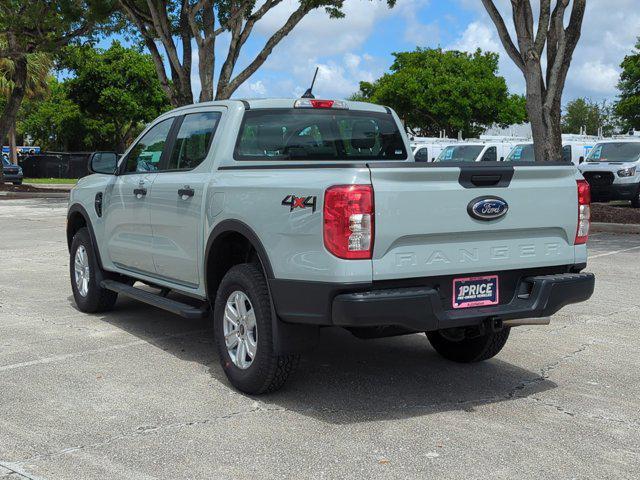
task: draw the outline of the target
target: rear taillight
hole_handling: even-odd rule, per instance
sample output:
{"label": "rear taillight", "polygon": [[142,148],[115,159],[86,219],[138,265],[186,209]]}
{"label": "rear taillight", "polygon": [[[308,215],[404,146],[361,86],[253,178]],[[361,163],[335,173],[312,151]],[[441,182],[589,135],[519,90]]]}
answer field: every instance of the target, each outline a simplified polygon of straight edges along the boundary
{"label": "rear taillight", "polygon": [[324,243],[327,250],[337,257],[345,259],[372,259],[374,236],[374,210],[373,189],[371,185],[345,185],[331,187],[326,190],[324,201]]}
{"label": "rear taillight", "polygon": [[591,213],[590,205],[591,201],[590,187],[588,182],[585,180],[577,180],[578,206],[578,225],[575,240],[575,245],[587,243],[589,234]]}

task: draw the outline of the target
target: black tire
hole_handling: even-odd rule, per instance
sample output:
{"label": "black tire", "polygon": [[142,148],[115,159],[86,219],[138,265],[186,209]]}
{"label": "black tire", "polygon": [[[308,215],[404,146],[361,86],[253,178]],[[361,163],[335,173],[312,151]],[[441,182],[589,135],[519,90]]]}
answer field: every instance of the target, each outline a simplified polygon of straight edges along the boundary
{"label": "black tire", "polygon": [[[117,293],[100,287],[99,282],[105,277],[105,273],[100,267],[93,246],[88,229],[85,226],[77,231],[73,238],[70,254],[70,276],[73,294],[77,306],[80,311],[87,313],[95,313],[107,311],[112,309],[117,299]],[[82,295],[78,288],[75,276],[75,266],[76,252],[80,247],[84,247],[88,259],[89,271],[88,291],[86,295]]]}
{"label": "black tire", "polygon": [[23,182],[21,181],[15,181],[17,182],[13,182],[13,185],[17,186],[22,185]]}
{"label": "black tire", "polygon": [[631,201],[631,206],[634,208],[640,208],[640,188],[634,197]]}
{"label": "black tire", "polygon": [[[277,355],[274,350],[271,300],[264,275],[256,265],[247,263],[233,266],[224,277],[218,289],[214,306],[214,331],[220,362],[225,373],[231,384],[237,389],[247,394],[254,395],[276,391],[282,387],[291,373],[296,369],[299,361],[299,354]],[[236,290],[244,293],[248,298],[255,313],[257,336],[255,356],[247,369],[240,369],[233,361],[225,343],[223,322],[227,300]]]}
{"label": "black tire", "polygon": [[510,328],[505,328],[497,332],[491,331],[480,336],[469,338],[454,339],[448,338],[438,331],[426,333],[429,341],[435,350],[443,357],[449,360],[460,363],[471,363],[483,361],[492,358],[499,353],[507,342],[510,332]]}

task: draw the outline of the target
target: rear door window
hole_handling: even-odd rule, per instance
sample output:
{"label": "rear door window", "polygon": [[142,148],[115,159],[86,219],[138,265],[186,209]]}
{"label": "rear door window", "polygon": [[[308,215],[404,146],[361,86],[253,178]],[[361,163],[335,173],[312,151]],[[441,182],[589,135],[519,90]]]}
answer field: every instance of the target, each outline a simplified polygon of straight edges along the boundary
{"label": "rear door window", "polygon": [[233,158],[237,160],[400,160],[408,158],[402,137],[392,115],[385,113],[342,110],[298,109],[260,110],[246,111]]}
{"label": "rear door window", "polygon": [[219,112],[205,112],[185,115],[178,131],[167,167],[167,170],[190,170],[196,167],[206,158],[217,126],[221,115]]}

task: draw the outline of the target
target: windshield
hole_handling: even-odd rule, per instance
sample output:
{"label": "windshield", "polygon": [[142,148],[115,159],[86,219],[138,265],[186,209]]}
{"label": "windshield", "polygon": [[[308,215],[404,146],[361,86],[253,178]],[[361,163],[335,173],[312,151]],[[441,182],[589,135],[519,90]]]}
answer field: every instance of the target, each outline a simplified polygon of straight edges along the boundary
{"label": "windshield", "polygon": [[233,158],[240,160],[402,160],[408,157],[401,134],[392,115],[386,113],[323,109],[265,109],[246,111]]}
{"label": "windshield", "polygon": [[510,152],[505,161],[516,161],[531,162],[535,161],[534,149],[533,144],[524,144],[518,145]]}
{"label": "windshield", "polygon": [[477,158],[482,151],[484,147],[483,145],[465,145],[461,146],[450,146],[445,148],[441,153],[437,160],[439,162],[452,161],[450,162],[461,161],[476,161]]}
{"label": "windshield", "polygon": [[615,143],[604,143],[596,145],[591,151],[587,157],[587,162],[632,162],[637,161],[640,156],[640,142],[619,142]]}

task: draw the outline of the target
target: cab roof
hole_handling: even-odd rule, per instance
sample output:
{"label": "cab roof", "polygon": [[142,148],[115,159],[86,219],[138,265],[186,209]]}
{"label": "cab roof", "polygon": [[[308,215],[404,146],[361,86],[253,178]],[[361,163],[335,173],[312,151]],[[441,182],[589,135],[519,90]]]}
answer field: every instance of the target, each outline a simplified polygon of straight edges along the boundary
{"label": "cab roof", "polygon": [[[172,112],[187,110],[209,106],[223,106],[229,108],[235,108],[242,107],[246,110],[259,109],[293,108],[296,101],[301,99],[293,98],[262,98],[258,99],[232,99],[198,103],[185,106],[172,110]],[[370,111],[383,113],[391,111],[387,107],[370,103],[345,100],[338,100],[344,102],[350,110]],[[333,99],[316,99],[319,100],[335,100]]]}

